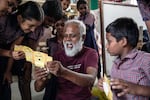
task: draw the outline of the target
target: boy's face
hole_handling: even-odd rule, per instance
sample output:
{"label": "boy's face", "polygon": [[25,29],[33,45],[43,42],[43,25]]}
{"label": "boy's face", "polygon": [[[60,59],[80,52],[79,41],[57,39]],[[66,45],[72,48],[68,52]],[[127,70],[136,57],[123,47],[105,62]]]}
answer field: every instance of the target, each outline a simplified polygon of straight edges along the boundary
{"label": "boy's face", "polygon": [[84,16],[84,14],[85,16],[88,10],[88,8],[87,4],[80,4],[78,8],[79,13]]}
{"label": "boy's face", "polygon": [[117,42],[116,38],[111,35],[111,33],[106,33],[106,37],[107,41],[106,47],[108,52],[111,56],[116,56],[121,55],[121,54],[123,50],[123,46],[121,41],[123,40],[121,40]]}
{"label": "boy's face", "polygon": [[64,20],[60,19],[62,20],[58,20],[55,24],[55,27],[58,35],[63,35],[64,23],[65,25]]}

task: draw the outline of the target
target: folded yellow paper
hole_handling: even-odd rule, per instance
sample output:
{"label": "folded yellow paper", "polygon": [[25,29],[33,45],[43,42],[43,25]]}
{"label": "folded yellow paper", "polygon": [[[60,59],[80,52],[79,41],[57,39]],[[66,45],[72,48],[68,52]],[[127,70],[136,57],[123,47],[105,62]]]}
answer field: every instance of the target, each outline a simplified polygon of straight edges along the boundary
{"label": "folded yellow paper", "polygon": [[113,100],[113,94],[111,90],[110,81],[104,73],[104,80],[103,85],[104,91],[108,99],[109,100]]}
{"label": "folded yellow paper", "polygon": [[25,54],[26,61],[28,61],[35,65],[37,67],[41,67],[42,69],[47,61],[52,61],[52,57],[48,56],[46,53],[35,51],[30,48],[26,46],[20,45],[15,45],[14,50],[15,51],[23,51]]}

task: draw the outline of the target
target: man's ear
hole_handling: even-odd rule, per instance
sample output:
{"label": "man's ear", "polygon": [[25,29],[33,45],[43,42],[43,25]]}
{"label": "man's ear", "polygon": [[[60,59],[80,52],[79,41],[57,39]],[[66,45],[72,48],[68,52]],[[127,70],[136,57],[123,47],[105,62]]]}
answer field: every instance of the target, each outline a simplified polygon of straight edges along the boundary
{"label": "man's ear", "polygon": [[20,23],[24,22],[24,20],[21,15],[18,15],[17,18],[18,22]]}
{"label": "man's ear", "polygon": [[82,41],[84,41],[86,37],[86,35],[82,35]]}

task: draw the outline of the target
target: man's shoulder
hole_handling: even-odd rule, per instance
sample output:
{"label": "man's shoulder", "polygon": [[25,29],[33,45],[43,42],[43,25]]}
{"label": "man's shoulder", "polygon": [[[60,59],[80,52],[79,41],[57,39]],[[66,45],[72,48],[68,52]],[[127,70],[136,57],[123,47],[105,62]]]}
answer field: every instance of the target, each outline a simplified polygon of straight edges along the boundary
{"label": "man's shoulder", "polygon": [[63,55],[64,57],[65,53],[64,49],[61,50],[59,50],[54,54],[55,58],[57,56],[62,56]]}
{"label": "man's shoulder", "polygon": [[83,57],[84,55],[86,56],[90,56],[93,55],[91,56],[98,55],[97,51],[95,49],[87,47],[84,46],[82,51],[80,53]]}
{"label": "man's shoulder", "polygon": [[84,46],[83,49],[84,51],[89,52],[96,52],[96,50],[95,49]]}

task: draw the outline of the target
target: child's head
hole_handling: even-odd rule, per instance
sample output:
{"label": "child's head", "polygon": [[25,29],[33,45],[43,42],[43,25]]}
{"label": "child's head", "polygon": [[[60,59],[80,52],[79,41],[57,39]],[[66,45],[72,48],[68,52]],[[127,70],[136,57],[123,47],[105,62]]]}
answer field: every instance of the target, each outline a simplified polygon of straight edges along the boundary
{"label": "child's head", "polygon": [[138,42],[139,36],[139,32],[137,24],[135,23],[133,19],[124,17],[125,18],[119,18],[114,21],[111,23],[106,27],[106,39],[108,40],[107,47],[108,51],[110,54],[111,55],[120,55],[124,48],[132,49],[136,47]]}
{"label": "child's head", "polygon": [[62,15],[60,20],[56,21],[55,26],[56,32],[57,30],[56,35],[59,36],[63,36],[63,31],[66,20],[67,22],[67,17],[64,13],[64,15]]}
{"label": "child's head", "polygon": [[86,0],[78,0],[77,3],[77,9],[81,15],[86,15],[88,11],[88,4]]}
{"label": "child's head", "polygon": [[61,0],[61,5],[63,10],[65,10],[69,7],[70,3],[70,0]]}
{"label": "child's head", "polygon": [[37,27],[43,22],[44,18],[44,14],[43,10],[38,3],[31,1],[29,1],[23,4],[18,7],[17,17],[18,23],[20,26],[20,27],[25,33],[34,32],[34,31],[36,28]]}
{"label": "child's head", "polygon": [[50,1],[46,1],[42,6],[42,7],[44,11],[45,16],[44,25],[47,26],[54,26],[52,25],[56,22],[55,21],[59,20],[62,15],[62,9],[61,4],[59,0],[52,0]]}

